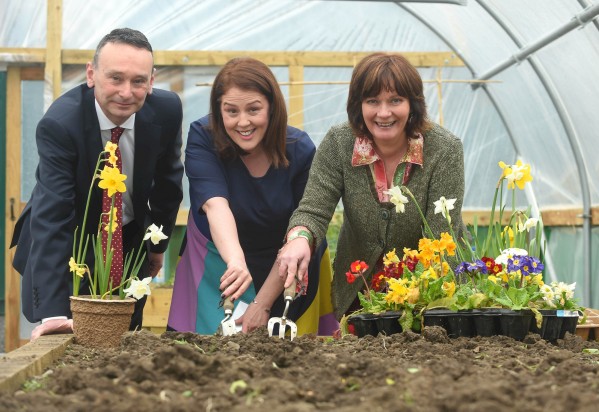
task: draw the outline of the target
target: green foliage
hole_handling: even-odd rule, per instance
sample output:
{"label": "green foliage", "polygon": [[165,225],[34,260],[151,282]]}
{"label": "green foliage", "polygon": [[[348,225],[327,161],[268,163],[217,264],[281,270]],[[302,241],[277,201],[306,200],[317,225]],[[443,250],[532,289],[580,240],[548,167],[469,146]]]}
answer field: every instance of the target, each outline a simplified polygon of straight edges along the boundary
{"label": "green foliage", "polygon": [[343,212],[341,209],[337,209],[333,215],[332,219],[329,225],[326,236],[330,254],[331,261],[335,261],[334,260],[336,253],[338,238],[340,229],[343,222]]}

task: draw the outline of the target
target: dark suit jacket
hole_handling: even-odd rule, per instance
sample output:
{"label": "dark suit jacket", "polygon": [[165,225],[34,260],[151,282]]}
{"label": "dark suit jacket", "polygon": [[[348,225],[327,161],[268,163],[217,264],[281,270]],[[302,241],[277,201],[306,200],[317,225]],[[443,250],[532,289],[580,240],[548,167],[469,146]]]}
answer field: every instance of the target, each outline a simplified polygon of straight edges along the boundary
{"label": "dark suit jacket", "polygon": [[[22,299],[23,313],[31,323],[47,317],[60,316],[71,317],[69,298],[72,293],[72,277],[67,264],[72,255],[74,230],[82,227],[88,193],[98,156],[103,149],[95,105],[94,90],[83,84],[67,92],[52,104],[37,126],[36,134],[39,162],[36,172],[36,183],[29,201],[15,226],[11,247],[17,245],[13,266],[22,276]],[[135,220],[127,225],[127,232],[140,239],[149,224],[163,225],[165,234],[170,237],[182,197],[181,127],[182,121],[182,106],[179,97],[173,92],[155,89],[135,117],[135,143],[133,191],[132,195]],[[85,229],[87,233],[96,234],[101,210],[102,191],[96,187],[92,195]],[[149,249],[153,252],[164,252],[168,242],[164,241]],[[93,248],[90,241],[88,249],[88,263],[93,268]],[[124,237],[124,244],[131,243]]]}

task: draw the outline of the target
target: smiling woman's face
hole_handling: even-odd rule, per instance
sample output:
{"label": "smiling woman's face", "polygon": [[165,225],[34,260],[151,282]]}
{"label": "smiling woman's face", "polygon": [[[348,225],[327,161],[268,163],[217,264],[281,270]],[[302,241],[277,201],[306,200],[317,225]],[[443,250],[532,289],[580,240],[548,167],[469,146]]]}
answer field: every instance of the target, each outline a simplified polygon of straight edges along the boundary
{"label": "smiling woman's face", "polygon": [[255,150],[261,143],[265,135],[269,122],[269,103],[265,96],[258,92],[254,91],[248,91],[233,87],[222,95],[220,104],[224,127],[228,135],[240,148],[249,153]]}
{"label": "smiling woman's face", "polygon": [[399,95],[394,91],[382,91],[376,96],[368,97],[363,100],[362,105],[362,113],[365,124],[373,137],[374,141],[382,143],[384,141],[388,142],[405,139],[407,138],[405,129],[410,113],[410,104],[408,99]]}

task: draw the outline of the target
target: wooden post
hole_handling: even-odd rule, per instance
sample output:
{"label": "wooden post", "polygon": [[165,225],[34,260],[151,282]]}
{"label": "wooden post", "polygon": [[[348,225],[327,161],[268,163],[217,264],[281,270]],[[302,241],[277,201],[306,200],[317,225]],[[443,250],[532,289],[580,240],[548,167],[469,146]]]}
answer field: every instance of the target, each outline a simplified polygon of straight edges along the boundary
{"label": "wooden post", "polygon": [[5,224],[5,319],[5,348],[7,352],[20,347],[19,336],[20,302],[20,275],[13,269],[12,264],[15,249],[8,249],[12,238],[13,228],[21,209],[20,203],[21,139],[21,76],[19,67],[9,67],[7,71],[6,149],[7,156],[6,161],[6,191]]}
{"label": "wooden post", "polygon": [[47,109],[52,102],[61,95],[62,69],[62,0],[48,0],[47,9],[46,59],[44,81],[45,79],[44,102],[44,108]]}
{"label": "wooden post", "polygon": [[304,88],[303,83],[304,67],[299,65],[289,65],[289,76],[290,84],[289,88],[288,121],[289,125],[302,129],[304,121],[303,112],[303,108],[304,104],[303,100]]}

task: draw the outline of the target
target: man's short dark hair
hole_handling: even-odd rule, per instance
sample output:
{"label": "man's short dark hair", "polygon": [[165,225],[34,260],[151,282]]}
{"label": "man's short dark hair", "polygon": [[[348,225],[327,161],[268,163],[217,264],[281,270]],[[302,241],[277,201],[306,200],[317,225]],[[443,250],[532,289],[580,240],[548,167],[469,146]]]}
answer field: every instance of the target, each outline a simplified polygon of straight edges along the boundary
{"label": "man's short dark hair", "polygon": [[152,47],[145,35],[137,30],[126,28],[118,28],[113,30],[108,34],[103,37],[97,46],[93,59],[93,63],[94,67],[97,67],[98,57],[101,49],[108,43],[115,43],[126,44],[141,49],[147,50],[151,53],[153,52]]}

